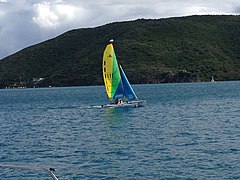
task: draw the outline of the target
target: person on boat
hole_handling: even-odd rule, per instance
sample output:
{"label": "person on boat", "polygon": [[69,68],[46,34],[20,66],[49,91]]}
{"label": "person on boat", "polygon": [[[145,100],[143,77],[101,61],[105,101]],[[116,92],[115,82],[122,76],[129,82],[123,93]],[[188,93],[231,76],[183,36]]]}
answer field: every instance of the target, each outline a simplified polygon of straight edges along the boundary
{"label": "person on boat", "polygon": [[122,105],[123,103],[122,99],[121,98],[117,98],[114,103],[116,105]]}
{"label": "person on boat", "polygon": [[118,105],[122,105],[123,103],[122,99],[120,98],[119,97]]}

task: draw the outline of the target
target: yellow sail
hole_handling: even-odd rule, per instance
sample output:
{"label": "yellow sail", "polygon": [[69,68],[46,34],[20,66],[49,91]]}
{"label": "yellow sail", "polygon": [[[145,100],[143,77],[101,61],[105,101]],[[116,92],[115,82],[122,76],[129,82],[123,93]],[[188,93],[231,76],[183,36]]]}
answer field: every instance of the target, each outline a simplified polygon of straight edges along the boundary
{"label": "yellow sail", "polygon": [[122,98],[123,96],[123,90],[120,72],[119,69],[116,56],[114,51],[113,44],[112,45],[113,40],[109,42],[109,43],[106,47],[103,56],[103,65],[102,63],[103,77],[107,94],[111,102],[117,98]]}

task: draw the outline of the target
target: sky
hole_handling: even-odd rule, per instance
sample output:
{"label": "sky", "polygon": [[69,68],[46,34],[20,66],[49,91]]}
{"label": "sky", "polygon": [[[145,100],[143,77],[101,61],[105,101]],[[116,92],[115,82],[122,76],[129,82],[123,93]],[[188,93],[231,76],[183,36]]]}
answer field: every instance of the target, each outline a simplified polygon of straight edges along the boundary
{"label": "sky", "polygon": [[141,18],[150,19],[157,19],[171,17],[178,17],[192,15],[204,15],[208,14],[215,15],[227,15],[231,14],[236,15],[240,15],[240,0],[0,0],[0,59],[1,59],[18,51],[31,45],[37,44],[46,40],[53,38],[70,30],[80,28],[96,27],[102,25],[113,22],[127,21]]}

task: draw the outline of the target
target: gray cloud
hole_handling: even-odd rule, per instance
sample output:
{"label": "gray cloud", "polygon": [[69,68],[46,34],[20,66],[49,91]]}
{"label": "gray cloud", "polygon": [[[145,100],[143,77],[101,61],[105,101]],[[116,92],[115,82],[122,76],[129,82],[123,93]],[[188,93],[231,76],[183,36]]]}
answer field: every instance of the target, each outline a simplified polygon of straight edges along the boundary
{"label": "gray cloud", "polygon": [[67,31],[75,28],[94,27],[105,24],[110,22],[131,20],[141,18],[157,18],[183,16],[197,14],[236,14],[240,13],[240,0],[224,0],[220,1],[214,0],[184,0],[180,1],[172,0],[165,1],[161,0],[97,0],[0,0],[0,59],[30,45],[35,44],[56,36]]}
{"label": "gray cloud", "polygon": [[240,6],[239,6],[235,8],[235,12],[236,14],[240,14]]}

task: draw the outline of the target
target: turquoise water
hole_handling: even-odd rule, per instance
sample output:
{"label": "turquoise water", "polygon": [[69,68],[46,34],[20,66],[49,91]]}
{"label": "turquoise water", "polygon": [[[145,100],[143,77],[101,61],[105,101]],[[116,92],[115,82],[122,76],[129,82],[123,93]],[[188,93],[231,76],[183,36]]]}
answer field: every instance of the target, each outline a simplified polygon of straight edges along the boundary
{"label": "turquoise water", "polygon": [[[213,83],[166,84],[150,85],[138,85],[132,86],[140,98],[147,100],[147,106],[142,108],[133,108],[103,109],[94,107],[108,102],[104,86],[36,89],[24,89],[0,90],[0,164],[29,165],[49,167],[56,169],[55,173],[60,180],[81,179],[186,179],[240,179],[240,82],[218,82]],[[19,180],[51,179],[44,173],[25,170],[0,169],[0,179]]]}

